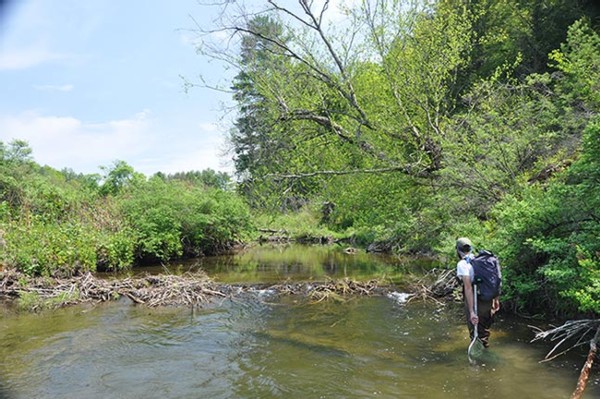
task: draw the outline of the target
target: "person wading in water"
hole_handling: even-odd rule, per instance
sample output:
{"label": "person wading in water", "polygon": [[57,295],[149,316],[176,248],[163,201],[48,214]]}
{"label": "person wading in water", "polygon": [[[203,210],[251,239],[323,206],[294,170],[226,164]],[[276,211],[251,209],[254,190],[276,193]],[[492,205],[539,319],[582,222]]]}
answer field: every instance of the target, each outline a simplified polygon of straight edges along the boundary
{"label": "person wading in water", "polygon": [[[456,271],[457,275],[463,286],[463,296],[465,304],[465,310],[470,337],[473,340],[475,326],[476,326],[479,339],[482,341],[484,347],[489,347],[489,343],[490,329],[493,322],[493,316],[500,308],[499,296],[488,299],[482,298],[479,294],[477,297],[477,312],[475,312],[473,285],[475,277],[474,268],[471,261],[476,258],[473,254],[473,246],[471,242],[467,237],[457,239],[456,249],[459,260]],[[499,264],[497,265],[499,278],[501,278]]]}

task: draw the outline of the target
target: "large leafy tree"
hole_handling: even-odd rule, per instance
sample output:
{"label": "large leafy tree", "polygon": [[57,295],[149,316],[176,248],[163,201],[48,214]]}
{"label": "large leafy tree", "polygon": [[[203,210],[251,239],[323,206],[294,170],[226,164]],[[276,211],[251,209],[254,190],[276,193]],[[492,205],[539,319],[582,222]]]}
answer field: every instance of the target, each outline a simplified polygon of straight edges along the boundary
{"label": "large leafy tree", "polygon": [[467,9],[456,10],[449,7],[436,14],[429,7],[401,1],[377,1],[372,8],[365,2],[359,10],[345,10],[350,23],[336,24],[328,16],[330,2],[297,1],[297,6],[284,6],[276,1],[266,1],[268,6],[248,23],[222,26],[224,30],[241,34],[241,56],[236,66],[241,69],[234,82],[235,95],[241,112],[232,135],[238,172],[249,172],[254,182],[268,176],[273,181],[286,181],[288,190],[304,178],[302,185],[324,184],[330,176],[357,173],[395,173],[417,179],[429,178],[442,167],[445,125],[454,102],[451,91],[459,68],[468,58],[470,19]]}

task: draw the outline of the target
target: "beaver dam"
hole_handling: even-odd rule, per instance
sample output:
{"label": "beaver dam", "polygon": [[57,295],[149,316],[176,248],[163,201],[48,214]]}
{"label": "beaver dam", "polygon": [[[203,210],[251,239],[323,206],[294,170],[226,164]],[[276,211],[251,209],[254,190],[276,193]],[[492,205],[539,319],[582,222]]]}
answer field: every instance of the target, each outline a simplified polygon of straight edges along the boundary
{"label": "beaver dam", "polygon": [[[395,286],[383,280],[355,281],[347,278],[320,282],[287,282],[269,285],[261,284],[224,284],[215,282],[203,271],[178,275],[167,274],[115,279],[99,278],[88,272],[80,276],[65,278],[30,277],[13,270],[0,272],[0,297],[21,300],[24,305],[34,311],[44,307],[57,307],[86,302],[105,302],[126,297],[136,304],[150,307],[165,306],[180,306],[201,307],[220,298],[233,298],[248,291],[265,290],[281,295],[301,295],[313,301],[338,300],[351,296],[384,295],[394,290]],[[450,294],[457,286],[451,270],[433,271],[411,284],[411,298],[438,298]]]}

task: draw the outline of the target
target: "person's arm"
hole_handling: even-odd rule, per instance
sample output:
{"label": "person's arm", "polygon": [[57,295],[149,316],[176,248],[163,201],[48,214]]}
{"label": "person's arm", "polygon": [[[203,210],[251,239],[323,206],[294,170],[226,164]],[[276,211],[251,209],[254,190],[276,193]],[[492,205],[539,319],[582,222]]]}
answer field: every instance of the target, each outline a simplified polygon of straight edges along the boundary
{"label": "person's arm", "polygon": [[[493,298],[492,302],[492,306],[491,313],[492,315],[499,311],[500,307],[500,299],[498,295],[497,297]],[[502,275],[500,263],[498,261],[497,265],[498,275],[500,279],[500,290],[502,286]]]}
{"label": "person's arm", "polygon": [[474,310],[474,303],[473,286],[469,276],[462,276],[463,284],[464,288],[465,298],[469,312],[469,316],[470,320],[473,325],[478,325],[478,316]]}

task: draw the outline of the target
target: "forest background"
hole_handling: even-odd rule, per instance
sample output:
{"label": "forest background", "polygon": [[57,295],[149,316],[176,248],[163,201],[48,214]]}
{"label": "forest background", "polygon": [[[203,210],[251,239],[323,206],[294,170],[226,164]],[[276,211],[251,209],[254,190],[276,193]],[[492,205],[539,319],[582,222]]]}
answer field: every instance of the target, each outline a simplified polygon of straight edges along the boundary
{"label": "forest background", "polygon": [[[504,273],[504,299],[515,311],[567,316],[600,314],[600,7],[593,0],[365,1],[344,7],[342,20],[327,20],[329,3],[299,0],[296,4],[265,1],[263,9],[250,9],[237,2],[226,2],[214,27],[199,30],[199,52],[239,71],[229,86],[236,104],[236,120],[228,135],[236,176],[208,170],[143,176],[122,160],[103,168],[101,174],[85,175],[66,169],[60,171],[34,163],[29,143],[19,140],[0,144],[0,253],[2,264],[32,275],[62,276],[89,270],[121,270],[137,264],[224,253],[238,244],[259,238],[258,228],[289,232],[295,237],[329,237],[399,254],[428,255],[451,267],[455,263],[454,243],[457,236],[470,236],[477,247],[493,250],[501,259]],[[211,41],[215,32],[228,34],[226,43]]]}

